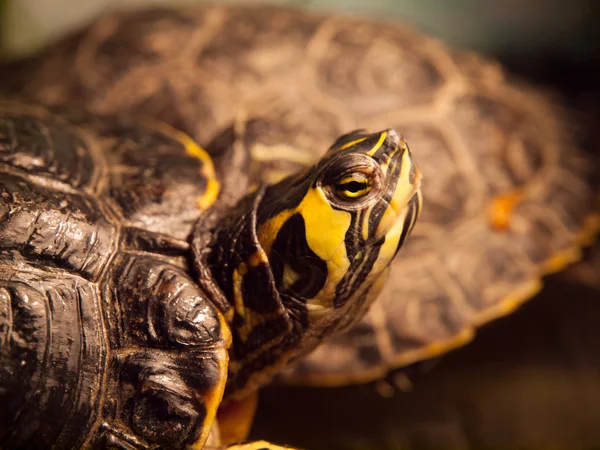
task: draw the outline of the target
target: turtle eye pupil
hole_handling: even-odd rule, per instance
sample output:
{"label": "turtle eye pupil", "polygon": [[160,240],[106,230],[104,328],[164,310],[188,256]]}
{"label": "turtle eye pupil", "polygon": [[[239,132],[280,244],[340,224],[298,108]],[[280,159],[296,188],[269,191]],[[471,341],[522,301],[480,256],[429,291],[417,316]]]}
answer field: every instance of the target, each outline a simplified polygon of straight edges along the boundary
{"label": "turtle eye pupil", "polygon": [[367,184],[364,182],[352,181],[348,183],[346,183],[343,187],[343,189],[353,193],[357,193],[367,188]]}
{"label": "turtle eye pupil", "polygon": [[368,178],[363,174],[357,173],[345,177],[338,181],[335,187],[338,194],[344,199],[351,200],[361,198],[369,192],[371,188],[371,184]]}

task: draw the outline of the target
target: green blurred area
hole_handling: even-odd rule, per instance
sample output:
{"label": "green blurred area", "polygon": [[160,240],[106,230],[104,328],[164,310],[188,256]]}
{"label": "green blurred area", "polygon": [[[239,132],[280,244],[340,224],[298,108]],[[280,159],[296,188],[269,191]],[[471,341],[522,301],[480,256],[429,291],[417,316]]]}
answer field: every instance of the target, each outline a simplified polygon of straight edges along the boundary
{"label": "green blurred area", "polygon": [[[566,52],[572,55],[588,55],[600,46],[597,34],[598,0],[572,0],[568,2],[561,0],[333,0],[268,0],[269,3],[286,3],[298,6],[329,10],[339,10],[385,17],[403,18],[423,29],[455,44],[492,53],[526,53],[533,59],[539,51],[553,51]],[[201,0],[1,0],[3,14],[0,20],[0,47],[5,54],[12,55],[27,53],[56,39],[63,34],[79,27],[105,11],[123,7],[132,8],[146,7],[155,4],[176,4],[197,3]],[[236,3],[258,3],[254,0],[232,0]]]}

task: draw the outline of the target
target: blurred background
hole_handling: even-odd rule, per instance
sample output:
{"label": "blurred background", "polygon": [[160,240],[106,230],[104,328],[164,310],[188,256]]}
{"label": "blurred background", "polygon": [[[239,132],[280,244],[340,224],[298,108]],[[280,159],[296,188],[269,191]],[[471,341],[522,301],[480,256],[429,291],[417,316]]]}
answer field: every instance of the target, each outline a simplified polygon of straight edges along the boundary
{"label": "blurred background", "polygon": [[[599,44],[597,25],[599,2],[591,0],[466,0],[270,0],[274,3],[286,3],[304,7],[334,10],[342,10],[389,17],[393,15],[408,20],[426,30],[456,44],[494,53],[522,54],[534,59],[547,52],[568,54],[575,59],[582,58],[597,52]],[[91,19],[106,10],[117,7],[134,7],[153,4],[176,4],[195,3],[191,0],[3,0],[2,38],[6,51],[15,52],[27,51]],[[256,0],[238,0],[237,3],[249,3]]]}
{"label": "blurred background", "polygon": [[[499,59],[513,72],[567,93],[571,102],[584,109],[597,111],[600,104],[598,82],[600,78],[600,2],[595,0],[334,0],[262,0],[269,3],[289,4],[299,7],[323,10],[338,10],[407,21],[455,45],[476,50]],[[0,56],[15,57],[32,52],[65,34],[82,26],[104,12],[117,8],[136,8],[159,4],[177,5],[199,3],[197,0],[0,0]],[[256,3],[258,0],[226,0],[233,3]]]}
{"label": "blurred background", "polygon": [[[392,375],[386,380],[363,386],[321,389],[274,386],[263,391],[252,436],[315,449],[420,449],[439,448],[600,449],[600,441],[600,282],[596,287],[580,283],[576,278],[559,275],[548,278],[544,291],[511,316],[483,328],[474,342],[437,362]],[[561,93],[566,102],[586,115],[588,128],[598,137],[600,125],[600,0],[278,0],[305,8],[339,10],[405,20],[455,45],[474,49],[501,60],[514,74]],[[188,0],[0,0],[0,54],[11,58],[32,52],[91,20],[104,11],[118,7],[138,7],[143,5],[192,3]],[[596,139],[589,150],[599,152]]]}

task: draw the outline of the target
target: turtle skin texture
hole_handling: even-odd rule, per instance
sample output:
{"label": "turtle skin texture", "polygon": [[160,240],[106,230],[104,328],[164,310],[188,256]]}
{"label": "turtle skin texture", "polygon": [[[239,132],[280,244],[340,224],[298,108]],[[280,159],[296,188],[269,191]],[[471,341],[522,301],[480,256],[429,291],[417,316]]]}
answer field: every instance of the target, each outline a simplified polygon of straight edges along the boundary
{"label": "turtle skin texture", "polygon": [[290,382],[336,385],[379,378],[390,369],[441,354],[470,340],[477,326],[511,312],[540,289],[542,275],[559,270],[580,257],[580,248],[598,227],[598,218],[592,213],[594,165],[581,148],[570,112],[562,108],[551,96],[510,77],[499,65],[476,54],[454,49],[401,23],[283,8],[206,5],[180,9],[151,9],[110,14],[35,56],[4,68],[4,89],[50,103],[73,104],[98,113],[119,113],[158,118],[185,132],[212,149],[218,167],[218,151],[237,139],[240,126],[252,140],[253,163],[244,171],[253,181],[278,179],[296,168],[313,164],[317,151],[346,129],[395,127],[412,143],[426,182],[422,190],[426,205],[411,241],[393,264],[389,283],[363,321],[350,331],[324,344],[281,377]]}
{"label": "turtle skin texture", "polygon": [[224,388],[230,332],[220,313],[191,278],[183,256],[189,245],[180,238],[187,236],[214,171],[200,149],[178,139],[177,134],[124,121],[101,120],[81,114],[65,114],[3,101],[0,105],[0,347],[2,358],[0,369],[0,424],[2,448],[47,448],[52,442],[55,448],[149,448],[149,443],[181,448],[203,439],[208,431],[204,426],[211,402],[220,401]]}

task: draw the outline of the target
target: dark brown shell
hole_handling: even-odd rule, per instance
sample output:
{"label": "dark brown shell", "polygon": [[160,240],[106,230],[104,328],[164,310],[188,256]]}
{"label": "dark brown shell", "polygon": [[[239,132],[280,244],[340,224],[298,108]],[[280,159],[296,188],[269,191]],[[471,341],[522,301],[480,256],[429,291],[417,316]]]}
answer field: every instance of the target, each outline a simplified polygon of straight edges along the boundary
{"label": "dark brown shell", "polygon": [[[215,394],[220,400],[226,377],[228,329],[217,310],[189,274],[185,257],[190,247],[185,240],[202,211],[198,205],[210,190],[209,180],[214,177],[212,164],[189,138],[180,141],[179,133],[155,124],[151,128],[125,120],[111,120],[65,111],[56,111],[0,100],[0,361],[0,447],[5,448],[101,448],[124,441],[134,442],[142,449],[157,443],[181,445],[199,440],[209,432],[203,424],[207,413],[203,401]],[[169,402],[168,412],[151,408],[158,401]],[[191,320],[198,313],[204,320]],[[193,398],[185,397],[193,387]]]}

